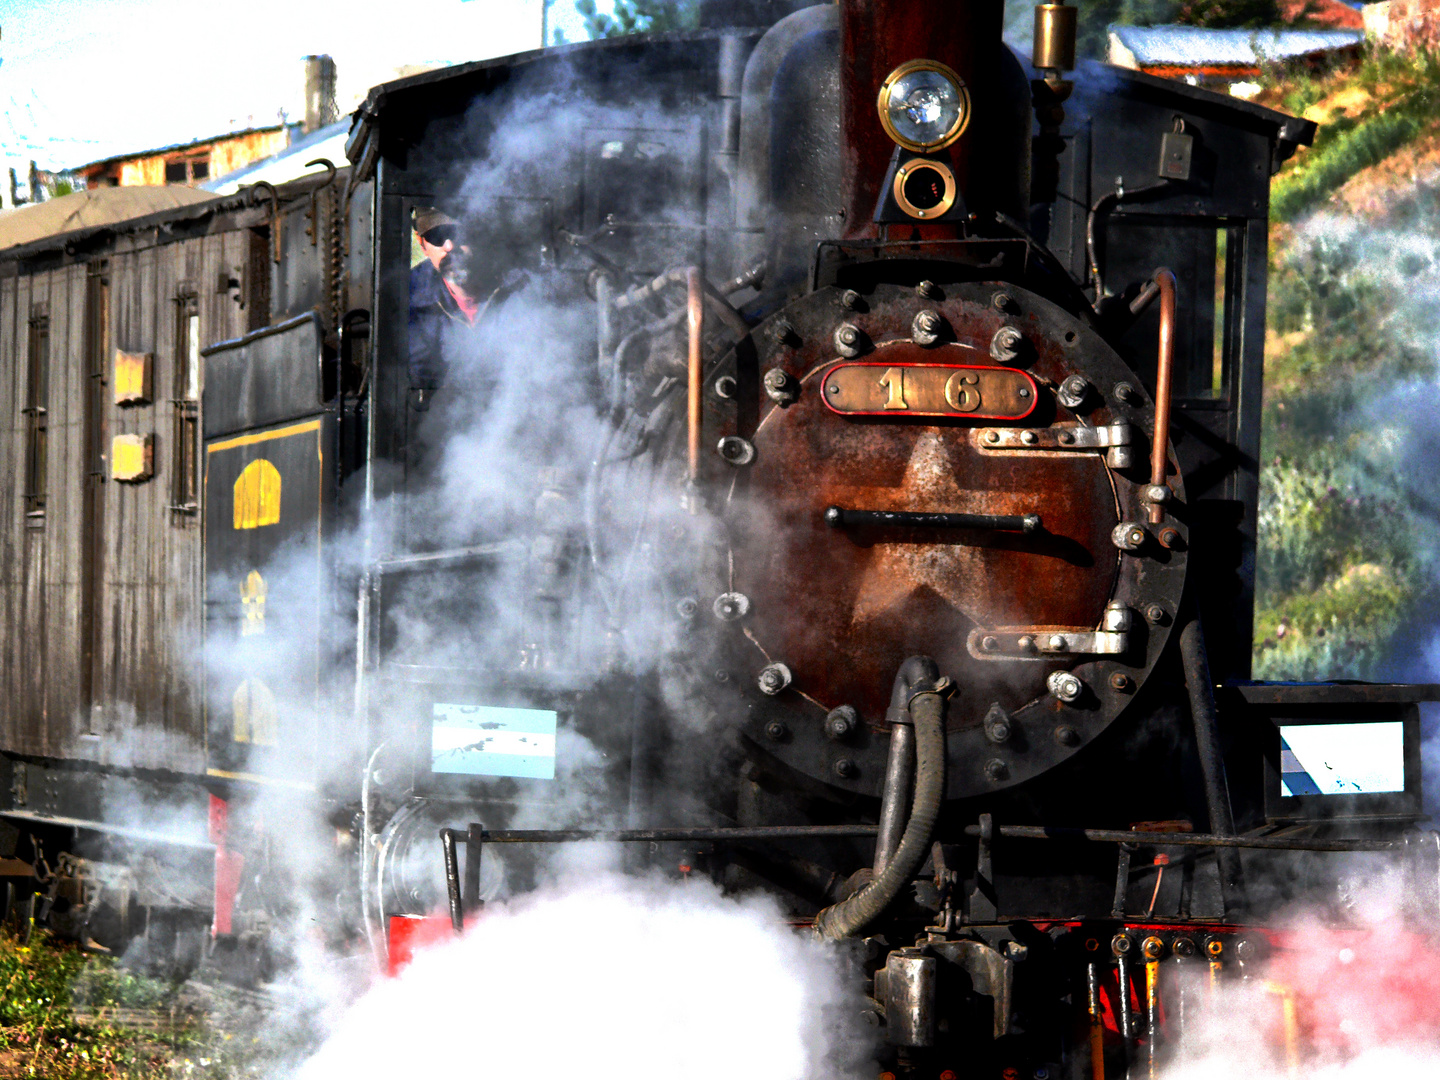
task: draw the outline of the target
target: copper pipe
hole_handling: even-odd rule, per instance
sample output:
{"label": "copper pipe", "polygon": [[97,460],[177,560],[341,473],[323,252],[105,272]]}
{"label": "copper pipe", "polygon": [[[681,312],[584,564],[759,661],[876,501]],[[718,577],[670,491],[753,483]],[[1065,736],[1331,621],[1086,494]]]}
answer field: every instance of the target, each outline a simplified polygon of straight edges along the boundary
{"label": "copper pipe", "polygon": [[1103,1036],[1104,1032],[1099,999],[1099,965],[1093,962],[1088,965],[1087,986],[1092,1080],[1106,1080]]}
{"label": "copper pipe", "polygon": [[[1176,307],[1176,278],[1169,268],[1161,268],[1155,272],[1153,279],[1160,292],[1160,313],[1155,404],[1155,420],[1151,452],[1151,487],[1165,486],[1168,468],[1168,451],[1172,398],[1174,357],[1174,331]],[[1148,517],[1150,524],[1160,524],[1164,519],[1164,504],[1153,500],[1149,506]]]}
{"label": "copper pipe", "polygon": [[688,480],[692,486],[698,482],[700,459],[702,415],[702,344],[704,325],[704,296],[701,273],[698,267],[690,267],[686,273],[689,336],[688,342]]}

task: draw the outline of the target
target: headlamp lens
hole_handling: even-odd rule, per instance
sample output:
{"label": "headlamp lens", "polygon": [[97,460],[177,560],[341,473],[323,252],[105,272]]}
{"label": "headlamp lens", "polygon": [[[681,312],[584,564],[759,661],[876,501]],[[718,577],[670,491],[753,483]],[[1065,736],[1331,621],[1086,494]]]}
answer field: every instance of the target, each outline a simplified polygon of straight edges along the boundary
{"label": "headlamp lens", "polygon": [[933,61],[921,60],[908,63],[893,71],[882,86],[879,103],[882,123],[892,138],[908,150],[927,151],[948,145],[961,135],[966,125],[970,106],[969,95],[957,76],[942,64]]}
{"label": "headlamp lens", "polygon": [[889,111],[891,120],[900,135],[912,142],[928,145],[941,142],[959,122],[962,112],[962,103],[958,88],[940,72],[931,70],[916,70],[903,76],[892,86],[889,96]]}

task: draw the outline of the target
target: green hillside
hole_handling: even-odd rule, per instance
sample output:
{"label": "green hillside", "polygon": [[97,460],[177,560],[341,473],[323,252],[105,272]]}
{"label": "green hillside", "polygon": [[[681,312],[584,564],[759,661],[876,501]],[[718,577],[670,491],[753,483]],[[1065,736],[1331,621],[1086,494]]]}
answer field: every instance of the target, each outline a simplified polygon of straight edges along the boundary
{"label": "green hillside", "polygon": [[1436,400],[1437,347],[1440,343],[1440,244],[1436,241],[1440,210],[1440,161],[1436,106],[1440,88],[1440,64],[1433,56],[1408,59],[1377,53],[1355,68],[1318,78],[1276,72],[1262,102],[1322,121],[1316,143],[1287,164],[1272,186],[1271,264],[1254,673],[1260,679],[1425,677],[1425,655],[1437,629],[1437,565],[1440,561],[1440,474],[1431,464],[1440,448],[1440,404]]}

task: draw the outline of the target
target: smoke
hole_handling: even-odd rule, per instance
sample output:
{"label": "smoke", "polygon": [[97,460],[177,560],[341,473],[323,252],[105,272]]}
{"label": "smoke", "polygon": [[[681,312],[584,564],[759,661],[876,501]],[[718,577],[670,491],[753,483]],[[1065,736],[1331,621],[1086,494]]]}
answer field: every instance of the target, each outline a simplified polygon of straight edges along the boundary
{"label": "smoke", "polygon": [[870,1041],[860,1019],[863,1005],[838,952],[786,926],[772,903],[724,898],[709,882],[626,877],[596,868],[607,853],[589,848],[571,852],[568,864],[546,889],[502,905],[491,905],[460,941],[420,954],[400,976],[375,988],[340,1022],[325,1045],[297,1073],[298,1080],[342,1080],[371,1075],[444,1075],[527,1076],[538,1080],[585,1075],[651,1080],[680,1074],[700,1080],[805,1080],[864,1076]]}

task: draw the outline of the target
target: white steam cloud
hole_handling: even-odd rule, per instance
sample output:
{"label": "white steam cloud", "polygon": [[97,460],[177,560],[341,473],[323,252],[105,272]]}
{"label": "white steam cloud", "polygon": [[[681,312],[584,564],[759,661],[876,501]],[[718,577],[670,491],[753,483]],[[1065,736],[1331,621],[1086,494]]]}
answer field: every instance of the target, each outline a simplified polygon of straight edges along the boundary
{"label": "white steam cloud", "polygon": [[765,900],[730,900],[704,879],[678,883],[593,871],[594,847],[586,847],[551,887],[504,905],[491,905],[462,939],[419,955],[399,977],[378,985],[345,1016],[321,1050],[297,1072],[298,1080],[349,1080],[361,1076],[480,1076],[567,1080],[577,1075],[653,1080],[682,1074],[691,1080],[796,1080],[857,1078],[865,1073],[870,1041],[862,1022],[863,1003],[836,950],[785,925],[778,909]]}

